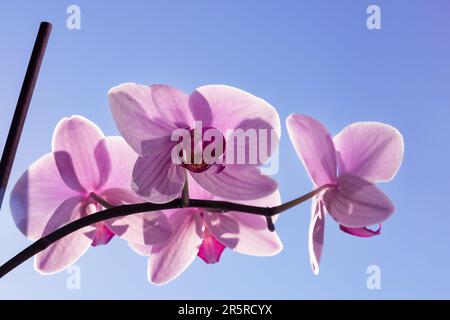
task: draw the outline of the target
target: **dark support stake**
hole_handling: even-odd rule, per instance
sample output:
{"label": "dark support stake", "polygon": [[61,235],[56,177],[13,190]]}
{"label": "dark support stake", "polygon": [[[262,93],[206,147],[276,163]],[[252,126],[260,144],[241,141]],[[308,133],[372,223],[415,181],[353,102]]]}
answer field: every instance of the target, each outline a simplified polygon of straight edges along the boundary
{"label": "dark support stake", "polygon": [[14,161],[16,152],[23,128],[25,120],[29,107],[34,89],[36,83],[43,58],[52,27],[51,23],[45,22],[41,22],[39,30],[30,59],[18,100],[10,128],[0,162],[0,209],[2,204],[4,196]]}

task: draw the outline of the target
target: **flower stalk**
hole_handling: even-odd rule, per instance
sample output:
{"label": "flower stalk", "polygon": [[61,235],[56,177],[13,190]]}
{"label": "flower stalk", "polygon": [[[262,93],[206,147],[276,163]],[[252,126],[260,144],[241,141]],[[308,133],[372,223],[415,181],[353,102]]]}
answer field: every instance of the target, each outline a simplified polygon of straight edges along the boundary
{"label": "flower stalk", "polygon": [[333,185],[325,185],[298,198],[278,206],[270,207],[263,207],[247,205],[225,201],[206,200],[186,198],[185,194],[178,198],[166,203],[158,204],[148,202],[113,206],[96,194],[91,192],[90,197],[99,203],[107,209],[91,214],[69,223],[45,236],[35,242],[12,258],[0,267],[0,278],[1,278],[27,260],[40,252],[44,250],[57,241],[74,232],[90,225],[106,220],[145,212],[160,211],[169,209],[184,208],[197,208],[212,209],[221,212],[234,211],[264,216],[267,220],[269,229],[274,229],[272,217],[300,204],[310,199],[328,188],[336,187]]}

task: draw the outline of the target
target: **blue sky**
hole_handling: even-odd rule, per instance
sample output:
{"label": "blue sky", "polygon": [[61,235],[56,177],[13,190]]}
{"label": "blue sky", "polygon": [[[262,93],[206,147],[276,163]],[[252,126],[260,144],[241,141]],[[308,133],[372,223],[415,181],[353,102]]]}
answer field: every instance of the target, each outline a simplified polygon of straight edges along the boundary
{"label": "blue sky", "polygon": [[[450,84],[450,4],[446,0],[349,1],[246,0],[218,1],[81,1],[11,1],[2,3],[0,13],[0,141],[5,139],[39,22],[47,19],[54,26],[12,174],[10,188],[32,162],[48,151],[54,126],[62,117],[80,114],[94,121],[108,134],[118,134],[110,113],[106,95],[109,88],[124,82],[171,84],[188,92],[203,84],[221,83],[239,87],[265,99],[278,109],[282,123],[291,112],[302,113],[318,118],[335,134],[351,122],[371,120],[389,123],[401,131],[405,140],[405,160],[394,182],[381,186],[396,205],[396,213],[383,225],[382,236],[361,240],[342,233],[331,219],[327,220],[324,253],[319,277],[310,272],[307,249],[309,202],[288,212],[278,220],[277,229],[284,244],[284,251],[273,258],[257,258],[226,251],[218,265],[206,265],[199,259],[175,281],[163,287],[153,286],[146,281],[146,258],[134,254],[123,241],[115,239],[107,246],[92,249],[75,264],[81,268],[81,290],[69,290],[66,285],[68,274],[64,272],[51,276],[42,276],[33,270],[31,259],[0,281],[0,298],[126,298],[149,299],[189,298],[312,299],[450,298],[450,251],[450,217],[446,203],[449,193]],[[310,191],[310,182],[283,128],[280,150],[280,170],[276,177],[284,201]],[[30,243],[13,224],[8,204],[9,190],[0,214],[0,262],[5,261]],[[382,30],[366,29],[366,7],[375,3],[381,7]],[[71,3],[81,7],[81,30],[67,30],[66,25],[66,9]],[[381,270],[381,290],[368,290],[366,268],[377,264]]]}

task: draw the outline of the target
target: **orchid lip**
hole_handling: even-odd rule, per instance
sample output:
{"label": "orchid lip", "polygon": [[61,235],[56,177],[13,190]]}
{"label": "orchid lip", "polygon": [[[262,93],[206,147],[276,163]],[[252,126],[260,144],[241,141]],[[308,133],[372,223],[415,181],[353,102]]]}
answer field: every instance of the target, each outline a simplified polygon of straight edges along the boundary
{"label": "orchid lip", "polygon": [[197,164],[186,164],[182,163],[181,166],[186,169],[193,173],[202,173],[208,171],[211,173],[216,173],[216,174],[221,172],[225,169],[225,165],[210,165],[205,163]]}
{"label": "orchid lip", "polygon": [[188,164],[183,163],[181,166],[190,171],[194,173],[201,173],[206,171],[212,166],[205,163],[197,164]]}
{"label": "orchid lip", "polygon": [[217,163],[217,161],[223,154],[226,143],[224,136],[221,134],[223,140],[222,145],[223,147],[218,150],[218,154],[216,154],[216,149],[213,149],[210,155],[206,156],[213,159],[207,159],[215,161],[205,161],[205,157],[204,152],[207,147],[216,140],[208,141],[203,139],[206,132],[210,130],[219,130],[213,127],[201,127],[201,132],[196,132],[200,129],[196,128],[190,130],[189,133],[191,140],[187,147],[191,150],[187,150],[183,149],[180,153],[181,157],[183,150],[188,157],[188,158],[183,161],[180,165],[186,169],[194,173],[202,173],[206,171],[210,171],[210,173],[219,173],[223,171],[224,165],[220,163]]}

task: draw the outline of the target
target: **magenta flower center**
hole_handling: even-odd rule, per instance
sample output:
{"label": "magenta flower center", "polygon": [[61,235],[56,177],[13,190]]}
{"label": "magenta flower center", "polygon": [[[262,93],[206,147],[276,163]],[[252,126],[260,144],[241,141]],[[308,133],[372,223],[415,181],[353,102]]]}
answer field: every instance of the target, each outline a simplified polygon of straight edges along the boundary
{"label": "magenta flower center", "polygon": [[180,157],[183,157],[183,161],[180,165],[186,169],[194,173],[201,173],[207,171],[211,173],[220,173],[224,168],[223,161],[226,144],[225,138],[221,132],[216,128],[212,127],[202,127],[201,130],[196,129],[192,129],[189,131],[190,139],[189,143],[185,144],[184,148],[180,152]]}

